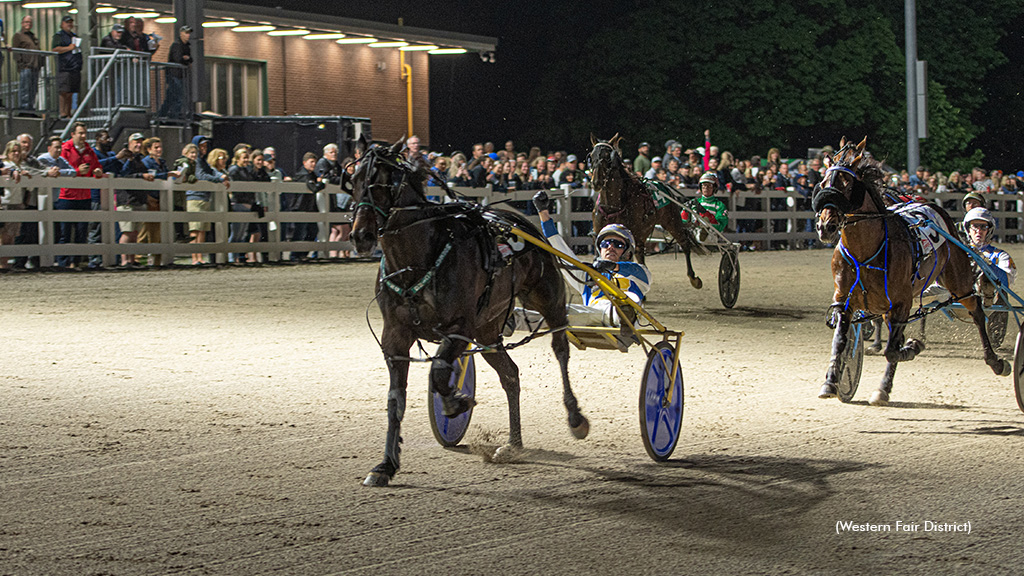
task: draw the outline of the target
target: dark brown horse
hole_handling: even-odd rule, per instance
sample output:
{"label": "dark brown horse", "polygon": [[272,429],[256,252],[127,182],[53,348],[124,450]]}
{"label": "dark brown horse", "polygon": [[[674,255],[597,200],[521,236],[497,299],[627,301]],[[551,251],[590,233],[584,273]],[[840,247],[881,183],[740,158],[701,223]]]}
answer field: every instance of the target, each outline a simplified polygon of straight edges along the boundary
{"label": "dark brown horse", "polygon": [[[387,404],[388,424],[384,460],[370,472],[363,485],[386,486],[399,469],[400,427],[405,409],[410,347],[418,339],[441,343],[430,369],[430,386],[442,397],[443,413],[452,418],[472,408],[474,400],[456,391],[448,383],[455,363],[471,344],[488,348],[482,356],[497,372],[509,404],[509,440],[498,452],[521,448],[519,370],[502,345],[501,331],[517,297],[524,307],[540,312],[549,327],[567,326],[565,285],[555,256],[526,242],[510,242],[513,248],[521,247],[508,261],[496,249],[501,226],[513,226],[542,239],[540,232],[520,215],[464,202],[441,204],[427,202],[423,185],[427,171],[408,163],[401,154],[403,140],[390,147],[372,146],[357,164],[351,183],[356,204],[352,237],[360,254],[369,254],[378,242],[383,253],[376,286],[377,300],[384,319],[381,346],[391,376]],[[564,330],[552,333],[552,348],[559,363],[570,429],[578,439],[586,436],[590,425],[580,411],[568,378],[569,344]]]}
{"label": "dark brown horse", "polygon": [[589,163],[592,170],[592,186],[599,195],[592,215],[595,235],[607,224],[616,223],[626,226],[636,239],[636,258],[641,263],[645,263],[646,241],[658,224],[671,235],[685,255],[688,276],[694,288],[701,289],[702,280],[695,275],[691,261],[691,253],[706,254],[707,250],[695,240],[695,227],[680,218],[680,209],[674,202],[657,209],[651,194],[644,183],[635,173],[624,166],[619,146],[620,138],[617,134],[608,141],[599,141],[591,135],[592,147],[589,157]]}
{"label": "dark brown horse", "polygon": [[[830,167],[814,193],[813,203],[817,216],[816,228],[821,242],[836,244],[831,266],[835,283],[832,310],[837,318],[829,367],[819,397],[832,398],[837,396],[842,354],[848,342],[848,331],[853,314],[858,311],[881,316],[888,326],[889,336],[884,355],[888,363],[879,389],[873,392],[870,399],[871,405],[886,405],[892,390],[893,378],[898,362],[913,360],[925,348],[922,342],[912,339],[903,342],[904,330],[913,307],[913,300],[929,284],[936,282],[949,291],[954,301],[960,302],[969,313],[977,328],[983,345],[986,363],[997,375],[1009,375],[1011,364],[997,357],[990,343],[980,299],[974,292],[975,277],[968,254],[946,241],[920,256],[914,247],[917,242],[903,218],[887,210],[879,189],[883,179],[882,164],[865,156],[866,138],[858,144],[847,143],[844,137]],[[949,232],[955,229],[952,220],[940,206],[928,204],[929,208],[940,216]]]}

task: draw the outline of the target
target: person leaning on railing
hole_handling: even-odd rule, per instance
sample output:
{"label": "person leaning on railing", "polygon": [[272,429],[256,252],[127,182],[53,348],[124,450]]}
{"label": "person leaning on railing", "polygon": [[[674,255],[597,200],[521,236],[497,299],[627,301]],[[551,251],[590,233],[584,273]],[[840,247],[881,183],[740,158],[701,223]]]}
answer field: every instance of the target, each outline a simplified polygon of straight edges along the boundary
{"label": "person leaning on railing", "polygon": [[[231,181],[242,182],[249,182],[254,181],[250,166],[249,150],[243,147],[237,149],[232,160],[232,164],[226,170]],[[246,242],[253,243],[260,241],[260,233],[258,223],[254,222],[231,222],[230,227],[230,233],[229,242],[240,243]],[[256,212],[262,210],[256,200],[256,194],[252,192],[232,192],[230,196],[231,202],[231,211],[236,212]],[[250,252],[246,254],[236,253],[229,254],[228,262],[257,262],[255,252]],[[226,156],[217,159],[218,163],[226,160]],[[220,170],[220,166],[214,165],[211,161],[211,166]]]}

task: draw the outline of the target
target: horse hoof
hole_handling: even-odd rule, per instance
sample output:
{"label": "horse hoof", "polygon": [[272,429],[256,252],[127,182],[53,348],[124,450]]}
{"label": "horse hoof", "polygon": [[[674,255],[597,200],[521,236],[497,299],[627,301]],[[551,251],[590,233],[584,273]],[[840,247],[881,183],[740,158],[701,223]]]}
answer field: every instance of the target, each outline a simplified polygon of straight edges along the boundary
{"label": "horse hoof", "polygon": [[905,344],[905,347],[908,348],[913,349],[915,354],[919,354],[925,350],[925,344],[923,341],[915,339],[908,339]]}
{"label": "horse hoof", "polygon": [[389,486],[390,478],[387,474],[379,472],[370,472],[362,484],[363,486],[372,487],[384,487]]}
{"label": "horse hoof", "polygon": [[835,386],[831,384],[824,384],[821,389],[819,393],[818,397],[822,399],[829,399],[837,397],[837,390]]}
{"label": "horse hoof", "polygon": [[703,283],[702,280],[698,277],[694,277],[690,278],[690,280],[692,287],[699,290],[703,287]]}
{"label": "horse hoof", "polygon": [[449,418],[454,418],[464,413],[472,408],[476,405],[476,401],[470,396],[460,393],[453,393],[451,397],[447,398],[442,398],[442,413]]}
{"label": "horse hoof", "polygon": [[882,351],[881,345],[876,346],[872,345],[865,349],[865,354],[874,356],[875,355],[880,355]]}
{"label": "horse hoof", "polygon": [[577,426],[570,425],[570,430],[575,439],[584,439],[588,436],[589,432],[589,422],[585,416],[580,415],[581,421]]}
{"label": "horse hoof", "polygon": [[1011,363],[1003,359],[999,359],[999,368],[994,370],[995,374],[999,376],[1007,376],[1011,374],[1012,370]]}
{"label": "horse hoof", "polygon": [[511,444],[507,444],[497,448],[494,453],[491,459],[491,462],[498,463],[509,463],[514,461],[520,453],[522,448]]}
{"label": "horse hoof", "polygon": [[889,394],[882,390],[875,390],[871,395],[869,400],[869,404],[873,406],[886,406],[889,401]]}

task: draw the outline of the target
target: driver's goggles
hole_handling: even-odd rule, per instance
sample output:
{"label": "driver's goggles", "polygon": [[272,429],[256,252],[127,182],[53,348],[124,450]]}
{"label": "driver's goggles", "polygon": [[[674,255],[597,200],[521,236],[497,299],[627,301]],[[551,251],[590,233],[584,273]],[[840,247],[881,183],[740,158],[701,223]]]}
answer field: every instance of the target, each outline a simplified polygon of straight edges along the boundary
{"label": "driver's goggles", "polygon": [[619,240],[613,239],[606,239],[599,242],[599,247],[602,249],[613,247],[619,250],[623,250],[626,248],[626,244]]}

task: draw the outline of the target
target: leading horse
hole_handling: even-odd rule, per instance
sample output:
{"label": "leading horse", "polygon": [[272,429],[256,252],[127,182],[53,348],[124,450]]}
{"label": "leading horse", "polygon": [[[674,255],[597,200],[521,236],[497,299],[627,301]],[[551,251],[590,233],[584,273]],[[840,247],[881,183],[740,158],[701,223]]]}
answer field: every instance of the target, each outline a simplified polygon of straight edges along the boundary
{"label": "leading horse", "polygon": [[620,138],[617,134],[607,141],[599,140],[591,136],[592,149],[588,158],[592,173],[592,185],[598,196],[593,213],[593,224],[595,233],[608,224],[617,223],[626,226],[636,239],[636,259],[645,264],[646,242],[658,224],[671,235],[685,255],[688,277],[693,287],[699,289],[704,285],[694,272],[691,261],[691,252],[702,256],[708,252],[696,239],[694,226],[680,217],[680,210],[673,202],[658,208],[643,180],[624,166],[619,146]]}
{"label": "leading horse", "polygon": [[[880,163],[864,155],[866,138],[855,146],[844,138],[822,180],[813,193],[813,208],[817,212],[816,229],[821,242],[836,244],[831,265],[835,286],[831,315],[836,322],[830,362],[819,398],[837,397],[842,354],[848,343],[848,331],[853,314],[858,311],[881,316],[888,326],[889,336],[884,354],[887,365],[880,387],[870,396],[870,405],[884,405],[888,403],[898,362],[913,360],[924,348],[923,342],[912,339],[903,342],[904,330],[911,313],[915,296],[921,295],[925,287],[935,282],[948,290],[953,301],[960,302],[969,313],[978,330],[983,345],[985,363],[998,375],[1009,375],[1010,364],[996,355],[990,342],[980,299],[974,291],[975,276],[969,255],[936,234],[929,252],[914,247],[921,244],[903,218],[887,208],[880,191],[884,176]],[[940,206],[928,204],[927,208],[934,212],[948,231],[955,230],[952,220]]]}
{"label": "leading horse", "polygon": [[[441,343],[430,367],[429,386],[441,396],[444,415],[452,418],[470,409],[475,402],[448,385],[458,358],[472,345],[484,348],[483,358],[497,371],[509,404],[509,442],[497,450],[502,453],[522,447],[519,370],[503,346],[501,332],[517,297],[525,308],[538,311],[550,327],[567,326],[567,295],[557,259],[551,254],[530,244],[506,239],[506,247],[516,251],[507,256],[497,249],[501,226],[513,226],[542,240],[539,230],[519,214],[463,202],[438,204],[427,201],[423,183],[429,173],[404,159],[401,140],[390,147],[372,146],[358,162],[350,181],[346,179],[342,186],[351,188],[356,205],[351,236],[360,254],[369,254],[378,243],[383,254],[376,284],[376,298],[384,320],[381,347],[391,376],[387,404],[388,424],[383,461],[371,470],[363,485],[386,487],[399,469],[400,428],[405,409],[410,347],[418,339]],[[552,348],[559,364],[570,430],[576,438],[584,438],[590,428],[571,389],[568,374],[569,346],[564,329],[552,332]]]}

